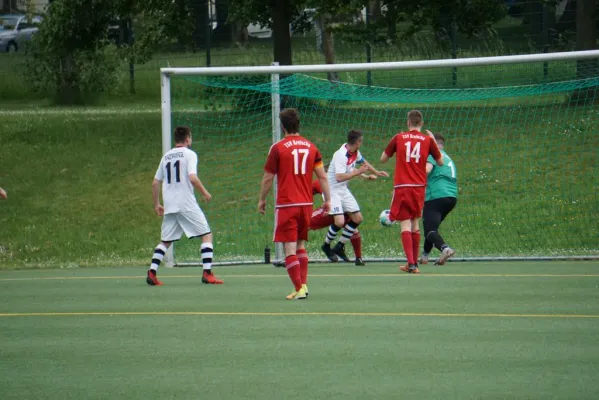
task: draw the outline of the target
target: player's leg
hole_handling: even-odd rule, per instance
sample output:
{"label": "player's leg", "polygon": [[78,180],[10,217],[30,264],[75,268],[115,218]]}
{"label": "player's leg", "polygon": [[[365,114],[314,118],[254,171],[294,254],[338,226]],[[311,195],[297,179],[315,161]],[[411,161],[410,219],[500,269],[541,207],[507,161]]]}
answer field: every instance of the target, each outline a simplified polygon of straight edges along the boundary
{"label": "player's leg", "polygon": [[290,300],[301,299],[302,287],[300,264],[297,254],[298,232],[298,217],[301,211],[301,207],[285,207],[276,209],[275,213],[276,227],[273,241],[277,243],[283,243],[285,255],[285,266],[290,279],[294,287],[294,291],[285,298]]}
{"label": "player's leg", "polygon": [[414,260],[418,263],[421,234],[420,236],[420,218],[422,217],[422,213],[424,205],[426,187],[414,187],[408,189],[411,193],[410,197],[413,203],[410,208],[416,211],[412,213],[412,240]]}
{"label": "player's leg", "polygon": [[200,238],[202,242],[200,246],[200,250],[203,266],[202,283],[207,284],[223,284],[224,282],[213,275],[212,269],[212,265],[214,253],[213,248],[213,236],[210,227],[204,214],[200,209],[187,211],[178,214],[178,220],[184,231],[187,237],[191,239]]}
{"label": "player's leg", "polygon": [[342,203],[342,200],[339,193],[332,192],[331,195],[331,204],[330,215],[334,218],[333,224],[330,225],[328,230],[325,236],[323,245],[321,247],[327,258],[333,262],[338,261],[337,257],[333,252],[331,248],[331,243],[335,238],[337,234],[342,228],[344,223]]}
{"label": "player's leg", "polygon": [[153,254],[150,268],[147,272],[146,283],[152,286],[158,286],[163,284],[157,277],[157,271],[166,253],[172,242],[180,239],[184,231],[177,221],[176,214],[164,214],[161,230],[161,243],[156,246]]}
{"label": "player's leg", "polygon": [[436,200],[432,200],[425,203],[423,214],[423,222],[425,241],[421,263],[424,264],[428,263],[428,258],[434,245],[434,233],[437,232],[441,221],[441,214],[438,210],[438,205]]}
{"label": "player's leg", "polygon": [[[353,235],[362,221],[363,219],[359,206],[354,196],[347,190],[341,198],[343,211],[349,215],[349,221],[344,225],[342,235],[337,244],[333,249],[334,253],[346,262],[350,262],[350,261],[345,252],[345,244],[350,241],[350,239]],[[343,218],[343,219],[345,223],[345,218]]]}
{"label": "player's leg", "polygon": [[412,239],[412,220],[415,210],[412,210],[413,202],[408,198],[411,194],[408,188],[395,188],[390,211],[390,219],[393,221],[400,221],[400,241],[407,259],[407,264],[401,267],[399,270],[410,273],[418,273]]}
{"label": "player's leg", "polygon": [[411,272],[415,273],[419,273],[418,265],[417,265],[419,254],[420,238],[421,240],[419,226],[420,218],[413,218],[411,221],[412,236],[413,256],[416,263],[416,267]]}
{"label": "player's leg", "polygon": [[308,272],[308,265],[309,261],[307,252],[305,246],[305,244],[308,239],[308,232],[310,227],[312,207],[310,206],[304,206],[302,214],[298,220],[298,231],[297,254],[300,265],[300,276],[302,284],[302,288],[307,298],[308,294],[308,288],[307,284]]}
{"label": "player's leg", "polygon": [[225,282],[223,280],[216,278],[212,271],[213,253],[214,255],[213,244],[213,235],[210,233],[201,237],[202,241],[201,248],[201,255],[203,267],[202,283],[207,284],[222,284]]}
{"label": "player's leg", "polygon": [[[435,265],[444,265],[448,259],[455,255],[455,250],[448,246],[443,238],[437,230],[434,235],[435,245],[441,252],[441,254]],[[444,220],[447,216],[454,208],[457,202],[457,199],[452,197],[445,197],[447,198],[438,199],[440,202],[439,207],[440,219],[439,226]]]}
{"label": "player's leg", "polygon": [[354,250],[355,258],[355,265],[358,266],[365,266],[365,263],[362,258],[362,243],[361,236],[359,230],[356,230],[350,239],[350,241]]}
{"label": "player's leg", "polygon": [[412,232],[412,219],[405,219],[400,221],[400,238],[405,255],[407,260],[407,264],[401,267],[400,266],[400,270],[405,272],[412,273],[412,272],[417,273],[416,259],[415,259],[413,251]]}

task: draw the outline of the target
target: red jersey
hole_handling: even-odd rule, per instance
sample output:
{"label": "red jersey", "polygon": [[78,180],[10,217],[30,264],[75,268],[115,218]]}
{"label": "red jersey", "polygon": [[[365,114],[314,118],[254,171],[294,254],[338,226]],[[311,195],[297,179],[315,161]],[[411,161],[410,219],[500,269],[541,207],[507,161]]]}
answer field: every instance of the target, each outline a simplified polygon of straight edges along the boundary
{"label": "red jersey", "polygon": [[321,154],[315,145],[308,140],[298,135],[293,135],[286,137],[273,145],[270,150],[268,156],[264,169],[267,172],[277,175],[277,193],[276,208],[283,207],[313,205],[312,184],[313,172],[314,168],[323,166],[322,158]]}
{"label": "red jersey", "polygon": [[385,150],[386,155],[392,157],[396,152],[396,163],[394,177],[394,187],[411,186],[426,186],[427,181],[426,166],[428,156],[432,155],[435,160],[441,159],[442,155],[435,141],[427,135],[423,134],[418,131],[414,130],[412,131],[399,133],[392,138]]}

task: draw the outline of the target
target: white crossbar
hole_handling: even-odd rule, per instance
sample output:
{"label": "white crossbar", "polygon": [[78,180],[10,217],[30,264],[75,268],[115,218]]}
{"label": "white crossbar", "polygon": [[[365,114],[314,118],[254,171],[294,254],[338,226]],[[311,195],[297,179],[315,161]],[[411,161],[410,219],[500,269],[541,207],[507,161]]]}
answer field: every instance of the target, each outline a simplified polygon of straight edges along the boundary
{"label": "white crossbar", "polygon": [[588,50],[584,51],[564,52],[521,55],[468,58],[433,60],[390,62],[342,64],[299,65],[285,66],[261,66],[227,67],[177,67],[161,68],[161,75],[200,75],[205,76],[251,74],[281,74],[327,72],[371,71],[384,70],[427,69],[445,67],[464,67],[507,64],[589,59],[599,59],[599,50]]}

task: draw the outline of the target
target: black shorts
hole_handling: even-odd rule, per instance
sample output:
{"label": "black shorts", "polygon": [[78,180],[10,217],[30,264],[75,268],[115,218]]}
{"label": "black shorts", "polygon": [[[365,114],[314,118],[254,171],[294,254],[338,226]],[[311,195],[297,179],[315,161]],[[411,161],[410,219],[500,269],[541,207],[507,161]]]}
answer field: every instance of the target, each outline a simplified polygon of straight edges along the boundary
{"label": "black shorts", "polygon": [[457,203],[457,198],[453,197],[445,197],[424,202],[423,217],[423,225],[426,232],[437,231],[441,223],[446,217],[455,207]]}

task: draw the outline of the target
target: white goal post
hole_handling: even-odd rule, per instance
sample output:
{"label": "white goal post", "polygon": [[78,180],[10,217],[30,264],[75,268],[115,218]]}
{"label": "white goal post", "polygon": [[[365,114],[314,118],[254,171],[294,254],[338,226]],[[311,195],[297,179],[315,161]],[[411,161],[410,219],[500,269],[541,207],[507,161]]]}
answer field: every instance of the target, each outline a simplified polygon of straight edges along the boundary
{"label": "white goal post", "polygon": [[[279,66],[277,62],[269,66],[219,67],[169,67],[160,69],[161,91],[162,139],[162,150],[164,155],[172,146],[171,105],[171,76],[183,75],[188,76],[264,75],[270,75],[272,84],[272,143],[277,142],[281,137],[281,129],[278,115],[281,101],[278,89],[280,75],[299,73],[356,72],[377,71],[404,70],[483,66],[543,62],[599,59],[599,50],[580,51],[504,56],[413,61],[364,63]],[[170,266],[175,265],[173,250],[174,244],[166,254],[165,265]],[[283,260],[282,247],[278,245],[275,252],[273,261]],[[494,260],[498,257],[483,257],[479,259]],[[553,260],[561,257],[548,257]],[[570,259],[577,257],[562,257]],[[586,259],[590,257],[579,257]]]}

